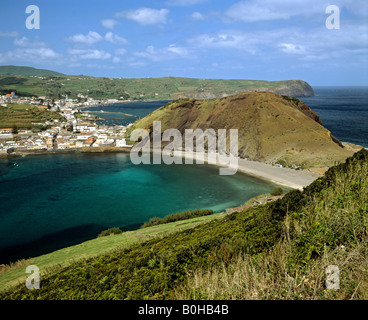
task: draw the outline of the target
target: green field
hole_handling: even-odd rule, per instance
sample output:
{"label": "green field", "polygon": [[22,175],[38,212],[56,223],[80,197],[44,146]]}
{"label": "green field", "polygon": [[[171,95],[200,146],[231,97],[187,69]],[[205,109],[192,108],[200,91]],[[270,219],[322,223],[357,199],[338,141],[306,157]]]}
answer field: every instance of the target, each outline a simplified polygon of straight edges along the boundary
{"label": "green field", "polygon": [[60,121],[64,121],[64,117],[55,112],[51,112],[47,110],[41,109],[31,105],[25,104],[10,104],[6,107],[0,105],[0,128],[14,128],[15,126],[19,129],[35,129],[40,127],[32,123],[43,123],[46,121],[51,121],[56,119]]}

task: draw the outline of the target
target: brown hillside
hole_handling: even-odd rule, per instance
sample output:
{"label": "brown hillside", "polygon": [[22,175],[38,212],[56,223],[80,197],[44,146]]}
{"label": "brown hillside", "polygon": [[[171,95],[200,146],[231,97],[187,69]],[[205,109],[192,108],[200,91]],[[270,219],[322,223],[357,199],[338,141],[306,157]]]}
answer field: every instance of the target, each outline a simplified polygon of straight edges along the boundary
{"label": "brown hillside", "polygon": [[251,92],[210,100],[188,99],[176,100],[157,110],[146,117],[136,122],[132,129],[142,128],[151,130],[153,121],[161,121],[162,131],[171,128],[179,129],[184,134],[184,129],[194,129],[199,128],[203,130],[208,128],[219,129],[238,129],[239,149],[239,157],[269,163],[279,163],[290,166],[294,165],[305,167],[323,167],[333,165],[337,162],[343,161],[355,152],[349,148],[345,148],[323,125],[318,115],[302,102],[295,98],[282,96],[269,92]]}

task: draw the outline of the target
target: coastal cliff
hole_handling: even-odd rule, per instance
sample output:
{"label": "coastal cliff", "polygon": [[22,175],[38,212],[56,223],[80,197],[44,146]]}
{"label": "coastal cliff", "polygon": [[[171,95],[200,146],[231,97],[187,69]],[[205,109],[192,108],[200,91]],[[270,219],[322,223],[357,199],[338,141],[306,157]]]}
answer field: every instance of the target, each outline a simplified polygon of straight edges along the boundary
{"label": "coastal cliff", "polygon": [[290,81],[271,82],[263,83],[262,87],[256,82],[251,81],[249,85],[241,89],[233,91],[223,92],[220,94],[215,92],[209,91],[197,92],[188,94],[182,93],[180,97],[184,98],[211,99],[218,98],[241,93],[246,92],[267,91],[282,95],[297,97],[314,96],[314,91],[312,87],[306,82],[301,80],[288,80]]}

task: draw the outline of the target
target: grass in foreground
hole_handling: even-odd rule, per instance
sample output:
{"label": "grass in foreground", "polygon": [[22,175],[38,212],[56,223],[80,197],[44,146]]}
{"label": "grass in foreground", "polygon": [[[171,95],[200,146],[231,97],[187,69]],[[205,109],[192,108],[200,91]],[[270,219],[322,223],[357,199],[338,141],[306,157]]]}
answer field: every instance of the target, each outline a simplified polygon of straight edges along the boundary
{"label": "grass in foreground", "polygon": [[84,242],[78,245],[73,246],[58,250],[54,252],[37,257],[18,261],[4,267],[2,271],[0,269],[0,292],[19,283],[24,285],[26,277],[28,276],[25,272],[26,267],[33,264],[38,266],[41,272],[42,277],[49,273],[61,268],[77,262],[81,260],[88,259],[114,250],[132,246],[139,242],[154,238],[159,237],[178,231],[193,227],[199,224],[220,218],[225,214],[220,213],[199,217],[188,220],[174,222],[161,225],[153,226],[137,230],[124,232],[117,235],[106,236]]}
{"label": "grass in foreground", "polygon": [[[357,299],[368,299],[368,247],[367,243],[368,235],[368,163],[364,161],[362,165],[347,166],[331,172],[328,187],[321,190],[305,205],[300,210],[288,212],[282,224],[282,233],[280,239],[273,247],[258,255],[237,255],[229,264],[223,263],[211,269],[200,268],[189,273],[185,283],[175,290],[174,299]],[[327,290],[326,285],[326,268],[331,265],[338,266],[340,273],[340,290]]]}

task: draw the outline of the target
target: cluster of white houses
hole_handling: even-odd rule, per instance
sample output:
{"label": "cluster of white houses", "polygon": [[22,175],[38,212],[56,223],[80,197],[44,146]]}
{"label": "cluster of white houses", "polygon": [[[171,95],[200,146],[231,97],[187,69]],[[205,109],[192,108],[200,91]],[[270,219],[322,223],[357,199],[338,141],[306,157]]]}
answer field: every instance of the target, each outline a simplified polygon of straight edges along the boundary
{"label": "cluster of white houses", "polygon": [[130,147],[126,142],[124,135],[128,127],[120,126],[109,127],[105,126],[98,126],[94,124],[84,123],[77,123],[73,128],[73,132],[59,126],[55,126],[47,130],[36,133],[29,130],[19,130],[18,133],[13,133],[11,128],[0,129],[0,153],[8,153],[35,150],[55,150],[76,149],[88,147]]}
{"label": "cluster of white houses", "polygon": [[98,126],[94,124],[83,122],[79,123],[75,123],[73,127],[73,132],[63,129],[59,131],[55,137],[55,144],[57,149],[70,149],[88,147],[129,147],[126,142],[125,135],[127,127],[123,126],[116,126],[112,127],[104,126]]}
{"label": "cluster of white houses", "polygon": [[126,100],[122,99],[123,97],[119,99],[105,99],[101,100],[78,94],[78,99],[71,99],[66,95],[65,99],[50,99],[45,96],[33,97],[18,97],[15,92],[11,92],[11,93],[0,95],[0,105],[6,105],[6,103],[23,104],[27,104],[34,105],[40,107],[47,108],[51,111],[57,111],[61,108],[70,108],[74,109],[77,107],[87,107],[108,104],[122,103],[126,102],[130,102],[132,100]]}
{"label": "cluster of white houses", "polygon": [[35,133],[29,130],[19,130],[17,134],[13,133],[11,128],[0,129],[0,153],[9,153],[36,150],[55,150],[76,149],[88,147],[130,147],[126,142],[124,135],[126,131],[127,127],[121,126],[108,127],[104,126],[100,127],[84,123],[78,123],[75,127],[75,131],[70,131],[61,127],[56,126],[41,132]]}
{"label": "cluster of white houses", "polygon": [[38,133],[30,130],[18,130],[14,133],[14,128],[4,128],[0,129],[0,154],[36,150],[56,150],[77,149],[87,147],[131,147],[126,144],[125,135],[126,130],[131,124],[127,126],[100,126],[91,120],[91,115],[80,111],[79,106],[69,101],[62,103],[57,103],[58,112],[66,119],[66,122],[61,122],[57,120],[42,123],[49,128]]}

